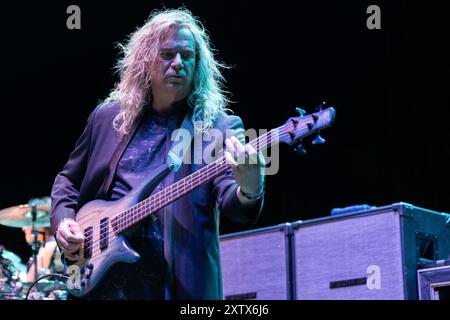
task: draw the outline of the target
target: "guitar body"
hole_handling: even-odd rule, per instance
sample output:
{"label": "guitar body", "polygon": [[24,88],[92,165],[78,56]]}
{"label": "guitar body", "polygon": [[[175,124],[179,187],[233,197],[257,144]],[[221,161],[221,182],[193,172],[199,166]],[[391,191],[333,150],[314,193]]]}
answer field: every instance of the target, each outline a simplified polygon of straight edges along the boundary
{"label": "guitar body", "polygon": [[102,280],[111,266],[119,262],[132,263],[140,260],[140,255],[128,245],[124,233],[116,234],[115,227],[112,223],[113,219],[123,212],[127,210],[146,198],[170,171],[166,164],[154,171],[157,173],[152,175],[139,187],[133,190],[127,196],[115,201],[95,200],[87,203],[79,210],[76,216],[76,220],[85,237],[84,243],[82,245],[80,251],[80,259],[68,266],[74,270],[72,266],[78,266],[80,273],[80,285],[70,287],[68,292],[77,297],[81,297],[86,295],[93,291]]}

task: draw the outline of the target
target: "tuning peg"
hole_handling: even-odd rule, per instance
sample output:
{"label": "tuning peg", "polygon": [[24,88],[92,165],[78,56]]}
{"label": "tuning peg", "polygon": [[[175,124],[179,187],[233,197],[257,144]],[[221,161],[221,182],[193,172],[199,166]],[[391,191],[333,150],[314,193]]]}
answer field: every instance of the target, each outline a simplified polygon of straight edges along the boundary
{"label": "tuning peg", "polygon": [[321,102],[316,108],[316,111],[322,111],[326,104],[326,102],[325,101]]}
{"label": "tuning peg", "polygon": [[296,111],[298,112],[301,117],[302,117],[306,114],[305,110],[304,110],[300,108],[296,107]]}
{"label": "tuning peg", "polygon": [[316,123],[319,118],[319,116],[318,115],[313,113],[312,115],[311,115],[315,123]]}
{"label": "tuning peg", "polygon": [[289,132],[289,134],[291,141],[294,141],[295,139],[295,133],[293,132]]}
{"label": "tuning peg", "polygon": [[304,155],[308,152],[306,150],[303,146],[301,142],[294,148],[294,150],[297,154]]}
{"label": "tuning peg", "polygon": [[316,145],[321,144],[323,144],[327,141],[322,137],[320,136],[320,132],[319,130],[316,137],[312,142],[312,144]]}

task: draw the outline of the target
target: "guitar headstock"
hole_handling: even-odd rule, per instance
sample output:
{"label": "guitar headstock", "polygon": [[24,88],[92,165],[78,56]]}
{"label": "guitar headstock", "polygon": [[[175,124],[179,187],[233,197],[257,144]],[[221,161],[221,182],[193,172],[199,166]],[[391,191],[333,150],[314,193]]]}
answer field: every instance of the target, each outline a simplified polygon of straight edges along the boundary
{"label": "guitar headstock", "polygon": [[318,110],[316,112],[306,115],[305,111],[299,108],[296,109],[300,116],[289,118],[284,125],[280,127],[280,132],[279,141],[294,146],[296,146],[295,151],[299,153],[305,153],[302,144],[303,138],[317,132],[316,138],[311,142],[314,144],[321,144],[326,141],[320,135],[320,131],[332,125],[335,118],[335,109],[332,107],[328,107],[324,109],[325,103],[323,102],[318,106]]}

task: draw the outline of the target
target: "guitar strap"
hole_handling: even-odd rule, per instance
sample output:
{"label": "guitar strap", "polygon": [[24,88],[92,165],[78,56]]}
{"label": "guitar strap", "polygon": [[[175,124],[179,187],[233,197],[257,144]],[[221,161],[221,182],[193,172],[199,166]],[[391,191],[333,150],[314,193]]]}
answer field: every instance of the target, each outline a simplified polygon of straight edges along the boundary
{"label": "guitar strap", "polygon": [[[189,166],[182,166],[183,162],[188,164],[191,157],[191,153],[192,142],[194,139],[194,127],[189,112],[187,112],[180,127],[174,130],[171,137],[172,145],[166,144],[169,148],[167,155],[166,162],[171,171],[163,181],[165,187],[172,185],[176,181],[182,178],[189,173],[188,171]],[[175,217],[171,205],[170,205],[163,208],[164,220],[164,256],[168,266],[165,293],[166,299],[171,300],[173,299],[174,279],[174,263],[175,247],[173,233],[174,232],[173,225]]]}

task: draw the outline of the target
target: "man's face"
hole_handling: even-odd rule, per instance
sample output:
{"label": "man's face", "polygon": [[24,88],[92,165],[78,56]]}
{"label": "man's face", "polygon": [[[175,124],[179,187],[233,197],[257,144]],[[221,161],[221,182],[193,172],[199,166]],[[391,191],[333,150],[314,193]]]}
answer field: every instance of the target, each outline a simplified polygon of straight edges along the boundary
{"label": "man's face", "polygon": [[156,63],[156,68],[152,78],[152,88],[153,94],[164,95],[174,97],[173,102],[181,100],[188,96],[191,89],[195,67],[195,40],[190,30],[186,28],[177,28],[171,32],[167,38],[162,43]]}

